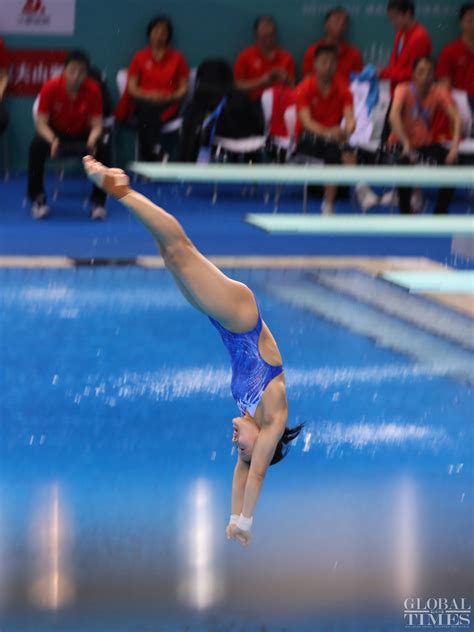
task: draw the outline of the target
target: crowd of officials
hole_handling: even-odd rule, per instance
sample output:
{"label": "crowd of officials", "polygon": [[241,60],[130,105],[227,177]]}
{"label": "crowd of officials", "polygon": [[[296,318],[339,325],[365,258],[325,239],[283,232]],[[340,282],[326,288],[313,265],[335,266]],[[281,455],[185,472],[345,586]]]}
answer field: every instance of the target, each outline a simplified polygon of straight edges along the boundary
{"label": "crowd of officials", "polygon": [[[279,46],[277,26],[272,16],[259,16],[254,23],[254,43],[239,53],[233,68],[223,60],[208,59],[199,66],[192,98],[188,98],[190,70],[183,54],[172,47],[173,25],[167,16],[157,16],[149,22],[146,33],[148,44],[133,56],[128,67],[125,88],[113,113],[116,124],[133,125],[137,132],[140,160],[161,161],[165,151],[163,141],[164,131],[180,116],[178,160],[197,161],[201,146],[210,143],[210,133],[237,139],[263,134],[262,94],[270,88],[273,92],[272,130],[285,136],[284,111],[291,106],[296,106],[297,116],[295,153],[317,159],[329,164],[358,164],[358,155],[349,142],[356,126],[350,81],[365,69],[362,53],[346,40],[350,15],[344,7],[335,7],[326,14],[324,36],[309,46],[304,56],[301,69],[302,80],[298,83],[295,61],[290,53]],[[409,164],[421,160],[434,164],[456,165],[462,134],[461,116],[451,90],[465,91],[472,109],[474,101],[474,3],[464,3],[459,12],[460,37],[443,48],[437,60],[433,59],[430,33],[416,19],[415,6],[411,0],[389,0],[386,13],[395,30],[393,49],[387,67],[375,69],[375,80],[390,81],[392,99],[381,141],[393,149],[399,164]],[[104,106],[110,100],[100,73],[93,74],[88,56],[78,49],[67,56],[62,74],[47,81],[40,91],[36,117],[36,131],[29,150],[28,195],[32,204],[32,216],[38,220],[50,214],[44,188],[44,163],[50,158],[89,153],[106,164],[110,161],[110,149],[104,138]],[[4,103],[8,82],[8,72],[3,42],[0,38],[0,134],[9,123]],[[91,219],[104,219],[106,215],[104,193],[95,187],[91,197]],[[326,186],[320,211],[329,215],[335,211],[336,187]],[[399,188],[398,196],[401,213],[414,213],[412,190]],[[447,213],[453,190],[445,188],[439,192],[434,213]]]}

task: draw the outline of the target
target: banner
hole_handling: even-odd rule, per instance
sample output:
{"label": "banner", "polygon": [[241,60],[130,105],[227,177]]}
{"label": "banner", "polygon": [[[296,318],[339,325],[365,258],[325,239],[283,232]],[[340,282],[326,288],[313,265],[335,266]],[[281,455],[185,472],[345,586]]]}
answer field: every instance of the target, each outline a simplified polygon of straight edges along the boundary
{"label": "banner", "polygon": [[50,78],[61,73],[63,69],[63,64],[68,51],[64,50],[60,50],[8,49],[7,56],[9,68],[9,76],[8,93],[15,96],[33,96],[37,95],[43,84]]}
{"label": "banner", "polygon": [[12,34],[40,34],[51,35],[55,34],[70,35],[74,34],[75,18],[75,0],[0,0],[0,32],[5,35]]}

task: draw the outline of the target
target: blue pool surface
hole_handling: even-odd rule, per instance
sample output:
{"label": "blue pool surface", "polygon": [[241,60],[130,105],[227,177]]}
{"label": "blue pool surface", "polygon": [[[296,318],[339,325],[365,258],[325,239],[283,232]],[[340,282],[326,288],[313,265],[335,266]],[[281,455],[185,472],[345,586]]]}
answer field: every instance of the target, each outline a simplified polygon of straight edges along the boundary
{"label": "blue pool surface", "polygon": [[257,295],[264,318],[278,342],[286,369],[290,425],[307,424],[285,461],[269,469],[255,516],[252,545],[247,550],[225,539],[234,462],[231,420],[238,412],[229,392],[230,368],[226,350],[208,320],[185,303],[167,271],[112,267],[57,270],[0,270],[1,399],[0,470],[0,628],[4,632],[64,630],[95,632],[202,630],[334,631],[405,630],[404,601],[409,597],[473,597],[472,385],[451,375],[440,358],[430,367],[279,298],[271,291],[272,271],[230,270],[232,276],[250,285]]}

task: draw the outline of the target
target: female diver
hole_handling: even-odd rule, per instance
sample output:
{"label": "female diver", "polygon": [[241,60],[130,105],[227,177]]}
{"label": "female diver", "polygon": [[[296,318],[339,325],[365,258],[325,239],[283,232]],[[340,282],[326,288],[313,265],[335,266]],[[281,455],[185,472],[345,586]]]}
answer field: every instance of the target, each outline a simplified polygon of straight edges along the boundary
{"label": "female diver", "polygon": [[227,537],[246,545],[250,543],[253,515],[268,467],[284,458],[288,450],[285,446],[298,436],[303,424],[291,429],[287,427],[288,412],[282,360],[277,344],[266,324],[262,321],[258,305],[253,293],[245,284],[229,278],[197,250],[174,217],[129,187],[129,179],[121,169],[107,168],[88,155],[84,160],[85,171],[92,181],[129,208],[152,233],[167,268],[173,276],[178,287],[191,305],[207,315],[220,334],[231,356],[232,372],[231,390],[241,415],[233,419],[233,442],[238,446],[238,457],[234,472],[232,487],[232,508],[230,520],[226,530]]}

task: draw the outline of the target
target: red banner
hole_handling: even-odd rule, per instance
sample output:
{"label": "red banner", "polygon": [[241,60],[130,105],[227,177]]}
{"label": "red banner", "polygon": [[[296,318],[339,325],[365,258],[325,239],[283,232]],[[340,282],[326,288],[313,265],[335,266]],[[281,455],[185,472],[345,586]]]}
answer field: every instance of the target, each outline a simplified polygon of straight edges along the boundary
{"label": "red banner", "polygon": [[64,50],[59,50],[6,49],[9,68],[9,81],[8,90],[9,94],[16,96],[36,96],[45,82],[50,78],[61,73],[63,68],[63,64],[68,51]]}

